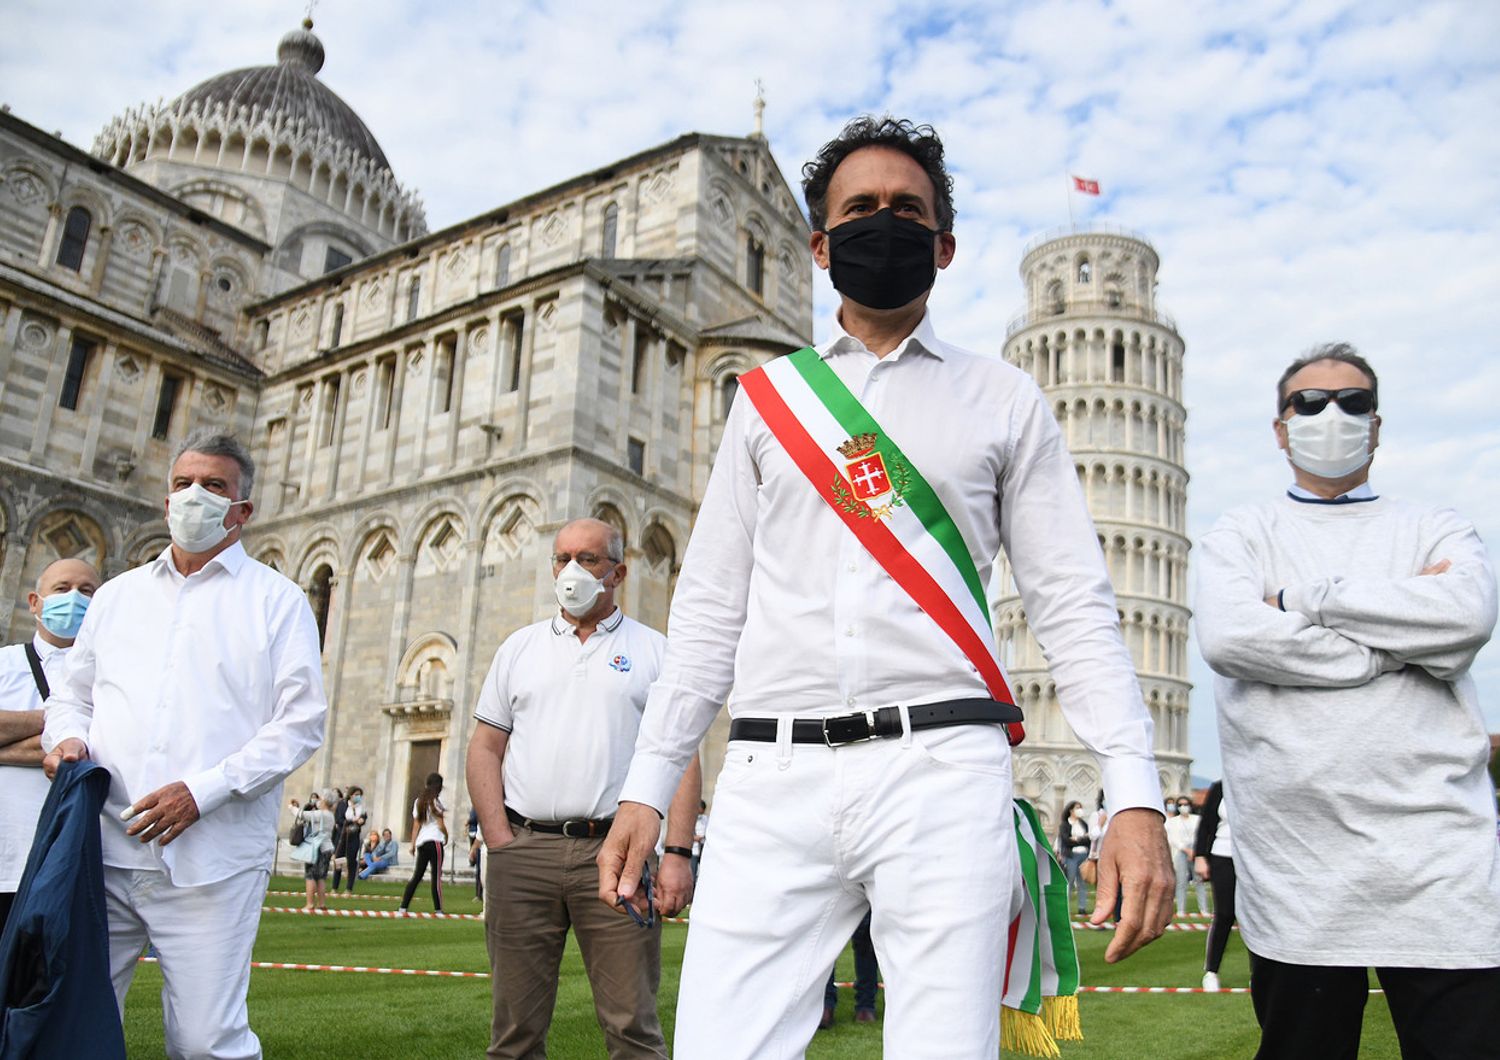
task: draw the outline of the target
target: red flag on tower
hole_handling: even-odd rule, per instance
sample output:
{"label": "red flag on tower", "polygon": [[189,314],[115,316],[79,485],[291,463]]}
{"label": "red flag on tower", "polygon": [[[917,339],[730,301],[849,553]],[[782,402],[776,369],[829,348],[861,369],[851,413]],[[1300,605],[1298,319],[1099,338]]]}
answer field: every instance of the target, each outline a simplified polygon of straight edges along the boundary
{"label": "red flag on tower", "polygon": [[1074,190],[1080,193],[1096,196],[1100,195],[1100,189],[1098,181],[1084,178],[1074,175],[1072,178],[1074,186]]}

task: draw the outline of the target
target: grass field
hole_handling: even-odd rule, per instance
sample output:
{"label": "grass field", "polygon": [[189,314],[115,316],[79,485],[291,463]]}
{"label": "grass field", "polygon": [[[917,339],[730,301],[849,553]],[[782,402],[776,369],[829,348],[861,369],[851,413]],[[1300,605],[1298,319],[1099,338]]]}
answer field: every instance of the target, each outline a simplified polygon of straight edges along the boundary
{"label": "grass field", "polygon": [[[251,974],[250,1018],[270,1060],[345,1057],[355,1060],[472,1058],[481,1056],[488,1039],[490,988],[486,979],[420,978],[360,973],[258,969]],[[1156,1060],[1240,1058],[1253,1055],[1258,1035],[1248,995],[1098,995],[1081,998],[1085,1042],[1062,1044],[1063,1056]],[[253,953],[256,961],[487,971],[482,924],[475,921],[352,919],[265,913]],[[1205,934],[1173,931],[1121,965],[1105,965],[1102,955],[1109,936],[1105,931],[1078,934],[1086,985],[1199,986]],[[579,953],[570,941],[563,963],[558,1005],[549,1040],[549,1056],[558,1060],[605,1057]],[[163,1056],[159,970],[143,963],[132,986],[125,1018],[126,1040],[131,1057]],[[806,1055],[815,1060],[851,1060],[881,1056],[880,1025],[854,1025],[850,992],[842,990],[837,1026],[816,1036]],[[1367,1009],[1361,1060],[1394,1060],[1399,1054],[1383,997],[1374,995]],[[670,1040],[686,925],[665,925],[661,1014]],[[356,899],[330,899],[330,907],[394,910],[401,885],[383,882],[362,888]],[[1248,986],[1248,961],[1236,933],[1220,973],[1225,987]],[[456,885],[447,891],[449,912],[478,912],[471,890]],[[301,907],[301,898],[270,895],[267,906]],[[271,890],[299,890],[302,880],[276,877]],[[852,978],[852,959],[847,950],[839,962],[840,980]],[[424,888],[412,911],[430,908]]]}

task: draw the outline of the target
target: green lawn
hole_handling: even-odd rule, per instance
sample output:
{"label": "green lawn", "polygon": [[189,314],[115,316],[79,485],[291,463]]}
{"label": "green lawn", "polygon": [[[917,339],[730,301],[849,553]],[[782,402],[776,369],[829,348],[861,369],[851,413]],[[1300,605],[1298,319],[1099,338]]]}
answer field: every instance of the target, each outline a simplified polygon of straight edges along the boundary
{"label": "green lawn", "polygon": [[[250,1020],[272,1060],[337,1056],[434,1060],[479,1057],[487,1044],[490,1001],[488,980],[259,969],[251,973]],[[1249,995],[1085,995],[1081,1000],[1085,1042],[1063,1044],[1063,1056],[1162,1060],[1250,1057],[1258,1037]],[[256,961],[486,971],[482,923],[369,920],[265,914],[255,948]],[[1101,959],[1109,933],[1087,931],[1078,935],[1085,983],[1093,985],[1199,986],[1205,934],[1174,931],[1121,965],[1109,966]],[[555,1060],[604,1057],[603,1041],[594,1019],[588,985],[576,947],[569,943],[548,1050]],[[159,970],[147,963],[139,968],[127,1006],[125,1033],[131,1057],[163,1055]],[[807,1055],[815,1060],[880,1057],[880,1025],[854,1025],[850,991],[842,991],[837,1026],[817,1035]],[[1383,996],[1375,995],[1367,1010],[1361,1060],[1399,1057]],[[685,925],[665,926],[661,1015],[670,1040]],[[400,883],[379,883],[361,890],[372,897],[330,901],[331,907],[393,910],[397,903],[372,896],[400,894]],[[1220,973],[1225,987],[1248,985],[1248,960],[1236,933]],[[446,895],[450,913],[478,911],[471,889],[452,887]],[[841,980],[852,978],[852,958],[846,950],[838,965]],[[301,880],[275,878],[272,890],[298,890]],[[272,895],[266,905],[301,906],[300,899]],[[430,908],[424,887],[412,909]]]}

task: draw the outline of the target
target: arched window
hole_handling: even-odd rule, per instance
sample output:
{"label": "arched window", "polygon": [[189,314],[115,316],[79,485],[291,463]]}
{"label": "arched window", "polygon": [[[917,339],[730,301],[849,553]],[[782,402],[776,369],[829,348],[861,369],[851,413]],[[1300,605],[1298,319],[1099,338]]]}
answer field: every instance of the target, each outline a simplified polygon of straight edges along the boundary
{"label": "arched window", "polygon": [[1091,282],[1092,268],[1088,258],[1084,258],[1079,260],[1077,271],[1077,282],[1080,284],[1087,284]]}
{"label": "arched window", "polygon": [[319,636],[320,650],[326,643],[327,624],[332,598],[332,589],[333,571],[327,563],[321,565],[314,571],[307,593],[310,606],[314,614]]}
{"label": "arched window", "polygon": [[618,227],[618,206],[612,202],[605,207],[603,221],[601,240],[601,258],[611,258],[615,256]]}
{"label": "arched window", "polygon": [[74,206],[67,213],[56,259],[57,265],[76,271],[80,271],[85,252],[92,221],[89,211],[80,206]]}
{"label": "arched window", "polygon": [[500,247],[497,257],[496,282],[497,287],[504,287],[509,284],[512,252],[510,244],[506,243]]}
{"label": "arched window", "polygon": [[1048,311],[1054,314],[1059,314],[1063,312],[1065,307],[1062,282],[1058,280],[1054,280],[1047,285],[1045,299]]}
{"label": "arched window", "polygon": [[735,374],[729,374],[724,378],[719,387],[721,397],[720,406],[720,419],[726,419],[739,389],[739,376]]}
{"label": "arched window", "polygon": [[764,245],[751,234],[747,237],[746,266],[746,284],[756,295],[764,295],[764,270],[765,254]]}

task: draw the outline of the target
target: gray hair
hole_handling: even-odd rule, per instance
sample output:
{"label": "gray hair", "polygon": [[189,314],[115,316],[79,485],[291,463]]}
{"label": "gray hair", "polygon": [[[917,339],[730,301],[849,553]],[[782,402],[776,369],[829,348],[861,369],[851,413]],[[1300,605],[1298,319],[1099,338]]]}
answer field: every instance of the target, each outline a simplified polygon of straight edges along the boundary
{"label": "gray hair", "polygon": [[170,483],[170,467],[174,467],[180,457],[188,452],[232,459],[238,465],[240,473],[239,494],[234,500],[244,500],[249,498],[254,484],[255,466],[248,450],[234,436],[220,432],[213,427],[203,427],[190,432],[174,452],[169,470],[169,487]]}
{"label": "gray hair", "polygon": [[582,517],[567,521],[554,536],[553,545],[555,550],[557,540],[563,531],[572,526],[586,523],[601,526],[606,530],[606,538],[605,555],[613,563],[618,564],[624,562],[624,536],[622,531],[609,522],[593,517]]}
{"label": "gray hair", "polygon": [[1378,382],[1375,372],[1366,359],[1350,344],[1340,342],[1321,344],[1312,348],[1286,368],[1277,383],[1278,417],[1286,406],[1286,384],[1300,370],[1312,364],[1325,361],[1332,361],[1351,365],[1369,378],[1373,407],[1378,408]]}

